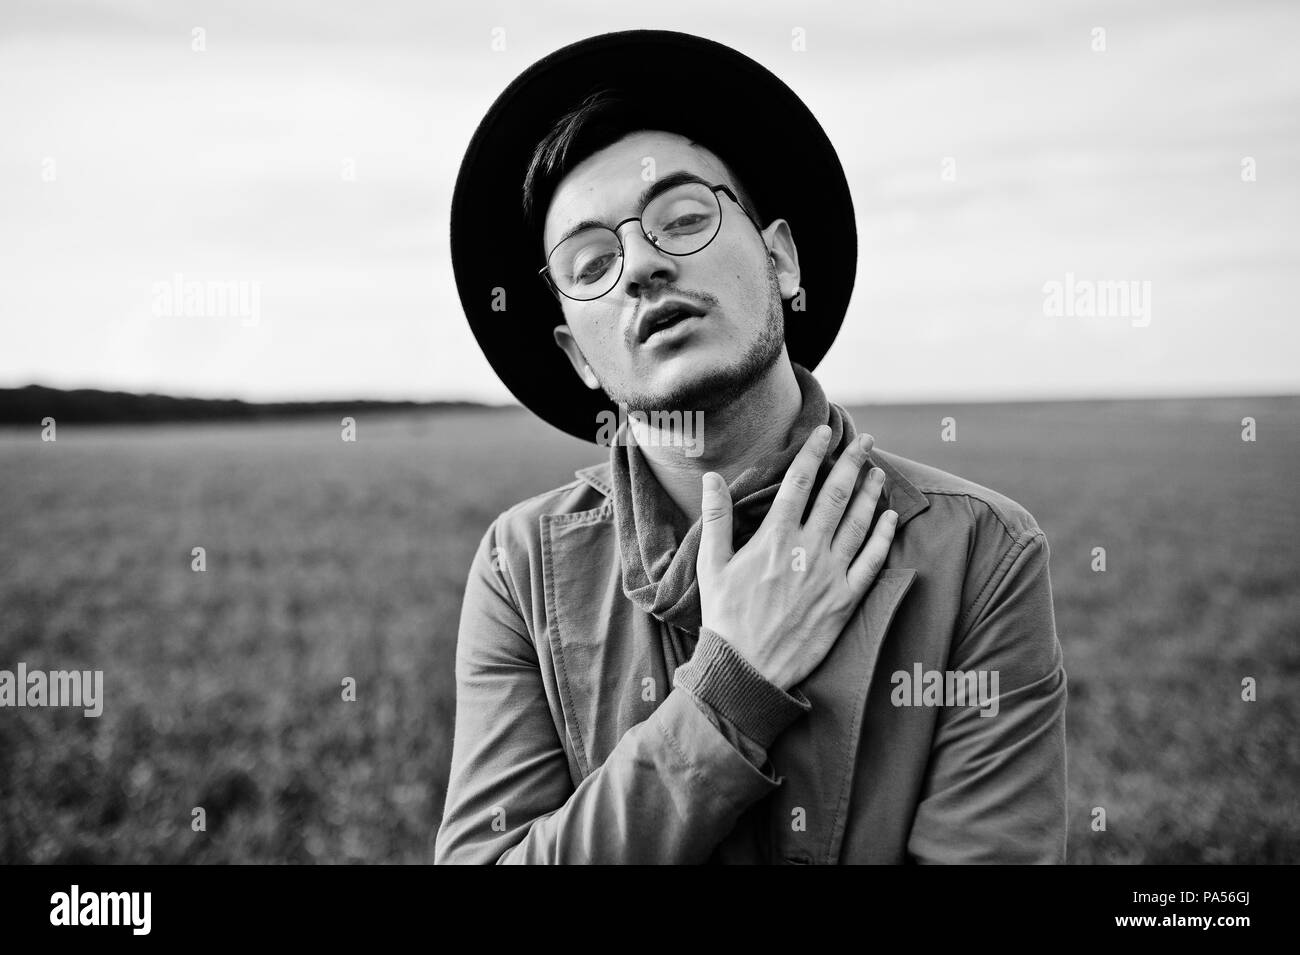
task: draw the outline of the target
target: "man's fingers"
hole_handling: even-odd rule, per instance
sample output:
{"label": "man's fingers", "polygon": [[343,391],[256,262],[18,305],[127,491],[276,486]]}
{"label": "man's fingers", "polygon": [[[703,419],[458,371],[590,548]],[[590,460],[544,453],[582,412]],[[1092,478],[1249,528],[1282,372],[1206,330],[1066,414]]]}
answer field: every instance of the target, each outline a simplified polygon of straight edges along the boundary
{"label": "man's fingers", "polygon": [[814,484],[819,468],[828,448],[832,429],[826,425],[821,425],[814,429],[788,469],[773,501],[767,518],[787,527],[798,526],[801,522],[811,488]]}
{"label": "man's fingers", "polygon": [[703,476],[702,511],[702,534],[696,565],[717,569],[725,565],[732,556],[732,504],[728,486],[721,476],[711,471]]}
{"label": "man's fingers", "polygon": [[[874,439],[868,434],[857,436],[839,457],[819,492],[806,526],[827,539],[835,534],[850,501],[856,501],[861,492],[854,494],[858,478]],[[852,557],[856,550],[848,554],[848,560]]]}
{"label": "man's fingers", "polygon": [[885,562],[892,542],[897,523],[897,513],[892,510],[885,510],[877,522],[870,538],[849,567],[847,578],[852,592],[856,595],[864,594],[879,573]]}
{"label": "man's fingers", "polygon": [[879,468],[873,467],[866,475],[861,487],[856,491],[833,537],[830,549],[846,563],[851,562],[866,539],[884,483],[884,472]]}

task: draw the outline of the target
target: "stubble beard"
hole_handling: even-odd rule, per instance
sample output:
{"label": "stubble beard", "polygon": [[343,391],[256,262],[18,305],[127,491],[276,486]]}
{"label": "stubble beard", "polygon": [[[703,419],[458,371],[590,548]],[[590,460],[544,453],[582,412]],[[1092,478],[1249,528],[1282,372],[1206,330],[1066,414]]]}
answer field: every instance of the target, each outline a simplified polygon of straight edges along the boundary
{"label": "stubble beard", "polygon": [[719,368],[700,378],[687,382],[670,391],[657,394],[605,387],[606,393],[613,402],[624,405],[630,411],[650,412],[654,411],[713,412],[731,405],[738,401],[765,376],[782,354],[785,335],[783,310],[779,284],[774,264],[769,261],[767,319],[759,334],[744,353],[728,366]]}

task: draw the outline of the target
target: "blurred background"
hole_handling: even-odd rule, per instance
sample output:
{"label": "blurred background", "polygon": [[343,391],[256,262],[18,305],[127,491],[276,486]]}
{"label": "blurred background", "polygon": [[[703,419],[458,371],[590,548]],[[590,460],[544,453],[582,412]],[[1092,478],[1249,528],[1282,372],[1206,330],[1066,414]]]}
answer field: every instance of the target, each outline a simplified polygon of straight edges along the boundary
{"label": "blurred background", "polygon": [[[99,720],[61,709],[0,709],[0,862],[430,861],[450,757],[455,629],[469,559],[492,517],[515,502],[561,484],[600,455],[516,409],[475,346],[457,300],[448,258],[447,209],[462,151],[487,106],[519,71],[558,46],[607,30],[657,26],[697,33],[737,47],[781,76],[823,121],[853,185],[861,245],[853,306],[818,378],[880,446],[994,488],[1027,506],[1048,534],[1059,632],[1069,675],[1071,862],[1293,862],[1300,858],[1300,649],[1300,362],[1300,334],[1289,286],[1300,260],[1300,81],[1294,59],[1300,9],[1284,2],[1166,4],[986,2],[749,3],[743,11],[680,1],[618,9],[602,4],[67,2],[7,1],[0,15],[0,668],[104,669],[107,702]],[[1104,315],[1051,312],[1052,283],[1137,283],[1143,311]],[[159,288],[185,282],[236,283],[247,307],[212,314],[159,304]],[[125,397],[20,389],[29,385],[296,404],[267,414],[245,404],[170,406]],[[340,442],[341,415],[356,416],[358,441]],[[192,547],[206,547],[207,572],[190,571]],[[43,416],[57,417],[57,442],[41,441]],[[194,806],[208,810],[208,832],[190,830]],[[357,679],[357,702],[341,701],[342,678]],[[958,441],[940,440],[944,417],[957,419]],[[1240,699],[1245,677],[1258,681],[1257,701]],[[1093,571],[1093,548],[1107,549],[1107,571]],[[1106,808],[1107,830],[1092,830],[1093,808]]]}

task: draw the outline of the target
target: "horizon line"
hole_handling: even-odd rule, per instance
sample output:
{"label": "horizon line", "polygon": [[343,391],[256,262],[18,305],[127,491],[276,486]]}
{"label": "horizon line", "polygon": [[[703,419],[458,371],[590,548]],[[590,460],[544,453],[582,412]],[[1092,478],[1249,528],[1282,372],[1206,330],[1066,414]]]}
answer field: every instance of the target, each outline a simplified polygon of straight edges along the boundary
{"label": "horizon line", "polygon": [[[1276,399],[1300,397],[1300,390],[1288,391],[1269,391],[1118,393],[1085,395],[1056,393],[983,395],[944,395],[904,398],[878,397],[832,398],[836,403],[847,406],[881,405],[890,406],[911,406],[945,404],[1022,404],[1136,401]],[[228,396],[211,396],[152,391],[139,391],[91,386],[61,387],[34,382],[23,385],[0,385],[0,394],[36,389],[62,393],[91,392],[141,398],[151,397],[188,402],[236,402],[252,406],[336,404],[361,403],[369,404],[430,406],[443,405],[467,405],[492,409],[527,408],[518,401],[494,401],[463,397],[418,398],[410,397],[323,396],[311,397],[251,398]]]}

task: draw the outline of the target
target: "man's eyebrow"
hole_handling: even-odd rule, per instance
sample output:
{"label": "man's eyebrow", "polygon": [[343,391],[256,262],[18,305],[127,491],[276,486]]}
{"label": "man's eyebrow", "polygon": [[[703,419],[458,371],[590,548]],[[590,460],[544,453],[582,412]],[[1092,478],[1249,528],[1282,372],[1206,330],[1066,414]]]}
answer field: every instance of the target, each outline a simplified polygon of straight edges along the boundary
{"label": "man's eyebrow", "polygon": [[[707,185],[711,185],[708,180],[695,173],[684,170],[677,170],[662,177],[658,178],[642,191],[637,201],[638,214],[642,213],[646,205],[659,195],[679,185],[691,182]],[[558,245],[584,229],[596,227],[604,227],[609,228],[611,224],[595,219],[586,219],[573,226],[557,239],[554,245]]]}

